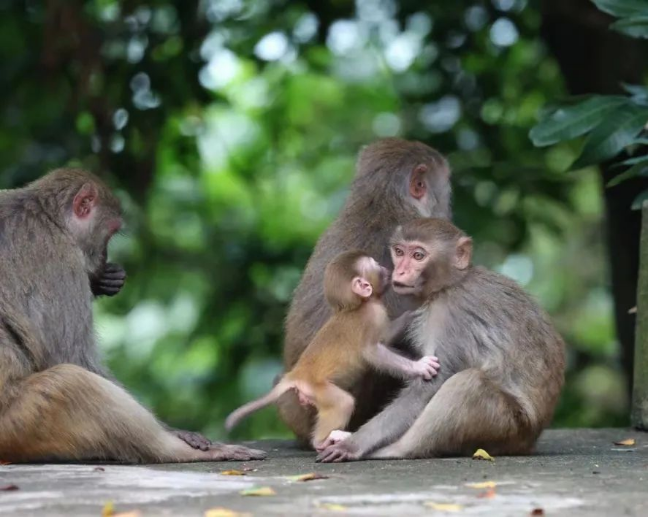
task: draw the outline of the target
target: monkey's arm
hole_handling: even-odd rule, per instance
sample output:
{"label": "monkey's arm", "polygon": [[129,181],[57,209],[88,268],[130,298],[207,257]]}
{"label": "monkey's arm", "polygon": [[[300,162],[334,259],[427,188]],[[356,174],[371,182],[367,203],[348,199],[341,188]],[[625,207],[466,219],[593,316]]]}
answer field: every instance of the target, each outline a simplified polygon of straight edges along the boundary
{"label": "monkey's arm", "polygon": [[91,290],[94,296],[97,297],[102,295],[113,296],[119,293],[125,282],[126,277],[126,273],[123,267],[114,263],[107,263],[101,272],[95,275],[91,276],[90,281]]}
{"label": "monkey's arm", "polygon": [[441,373],[431,381],[425,381],[421,379],[413,380],[390,405],[363,426],[346,440],[327,447],[317,458],[317,462],[338,462],[355,460],[363,458],[376,449],[392,443],[404,434],[407,429],[411,426],[449,375]]}
{"label": "monkey's arm", "polygon": [[431,356],[427,356],[415,361],[408,359],[393,351],[381,343],[368,345],[363,352],[364,357],[370,365],[379,370],[400,378],[407,379],[421,377],[426,380],[429,380],[436,376],[440,365],[437,357]]}

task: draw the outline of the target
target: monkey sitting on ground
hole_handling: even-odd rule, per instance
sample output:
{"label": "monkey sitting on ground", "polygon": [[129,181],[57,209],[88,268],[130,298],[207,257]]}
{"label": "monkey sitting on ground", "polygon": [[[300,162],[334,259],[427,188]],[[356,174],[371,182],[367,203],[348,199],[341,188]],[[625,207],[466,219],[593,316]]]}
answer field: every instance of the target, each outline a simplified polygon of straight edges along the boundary
{"label": "monkey sitting on ground", "polygon": [[444,363],[439,375],[430,382],[411,381],[391,404],[352,435],[337,444],[338,436],[320,455],[318,461],[335,462],[366,458],[412,458],[472,454],[478,447],[499,455],[529,454],[542,430],[550,423],[564,381],[565,349],[563,340],[539,305],[513,281],[500,274],[478,267],[471,266],[472,240],[447,220],[435,219],[419,219],[397,228],[390,245],[394,266],[392,285],[395,292],[416,298],[421,304],[407,330],[408,339],[419,353],[438,355]]}
{"label": "monkey sitting on ground", "polygon": [[317,419],[311,442],[316,449],[327,439],[332,432],[346,428],[355,406],[354,397],[347,391],[359,378],[368,365],[402,378],[420,377],[429,381],[436,374],[439,364],[436,357],[424,357],[417,361],[412,361],[388,349],[383,343],[388,343],[399,333],[407,319],[405,315],[391,324],[381,298],[389,282],[389,271],[362,251],[349,251],[340,254],[332,260],[325,269],[324,290],[327,301],[334,313],[315,336],[295,365],[268,394],[237,409],[226,419],[226,427],[229,431],[243,418],[255,411],[276,402],[281,396],[290,390],[294,390],[302,404],[313,405],[317,411]]}
{"label": "monkey sitting on ground", "polygon": [[124,282],[123,269],[106,264],[108,242],[122,225],[120,203],[100,178],[78,169],[58,169],[24,188],[0,192],[0,373],[0,459],[13,462],[112,460],[135,463],[144,463],[262,459],[266,453],[235,445],[213,444],[196,434],[170,430],[159,423],[157,419],[112,379],[98,357],[93,331],[92,300],[95,295],[116,293]]}

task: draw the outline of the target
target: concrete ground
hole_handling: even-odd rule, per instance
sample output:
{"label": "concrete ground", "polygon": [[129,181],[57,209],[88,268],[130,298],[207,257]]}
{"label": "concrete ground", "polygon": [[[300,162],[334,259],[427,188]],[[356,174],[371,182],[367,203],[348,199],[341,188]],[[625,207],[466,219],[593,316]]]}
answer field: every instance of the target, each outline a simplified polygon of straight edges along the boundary
{"label": "concrete ground", "polygon": [[[293,449],[290,442],[266,441],[253,444],[269,452],[269,459],[264,462],[163,465],[146,467],[113,465],[0,465],[0,514],[16,516],[100,516],[106,503],[112,502],[115,513],[139,511],[141,516],[173,515],[202,516],[209,509],[222,508],[255,516],[352,514],[377,516],[452,515],[491,515],[500,517],[534,515],[567,516],[648,516],[648,434],[620,429],[603,430],[552,430],[543,434],[536,455],[529,457],[497,457],[493,463],[465,458],[398,461],[370,461],[330,465],[314,464],[314,454]],[[241,490],[269,487],[276,493],[270,496],[245,496]],[[329,478],[302,482],[288,477],[315,472]],[[223,470],[248,469],[243,476],[222,475]],[[635,446],[614,445],[614,441],[635,438]],[[211,517],[239,515],[214,512]],[[495,488],[488,488],[487,481],[495,482]],[[475,483],[484,484],[477,487],[466,486]]]}

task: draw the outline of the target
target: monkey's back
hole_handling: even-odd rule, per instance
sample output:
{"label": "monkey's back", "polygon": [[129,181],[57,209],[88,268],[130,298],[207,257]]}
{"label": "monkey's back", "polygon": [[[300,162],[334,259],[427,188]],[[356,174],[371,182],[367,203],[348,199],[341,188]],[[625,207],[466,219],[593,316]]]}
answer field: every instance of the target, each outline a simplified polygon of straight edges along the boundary
{"label": "monkey's back", "polygon": [[454,315],[443,339],[446,345],[439,353],[442,360],[456,361],[470,367],[477,367],[496,380],[536,419],[544,423],[551,417],[564,381],[565,357],[565,346],[562,338],[555,328],[549,317],[539,304],[514,281],[502,275],[481,267],[473,267],[461,284],[448,292],[445,299],[447,310]]}
{"label": "monkey's back", "polygon": [[365,347],[377,342],[384,329],[387,317],[383,307],[384,320],[380,318],[380,314],[362,315],[358,313],[363,309],[345,312],[335,312],[317,332],[289,374],[291,378],[296,378],[314,383],[333,382],[343,388],[347,388],[356,382],[366,369],[366,362],[362,354]]}

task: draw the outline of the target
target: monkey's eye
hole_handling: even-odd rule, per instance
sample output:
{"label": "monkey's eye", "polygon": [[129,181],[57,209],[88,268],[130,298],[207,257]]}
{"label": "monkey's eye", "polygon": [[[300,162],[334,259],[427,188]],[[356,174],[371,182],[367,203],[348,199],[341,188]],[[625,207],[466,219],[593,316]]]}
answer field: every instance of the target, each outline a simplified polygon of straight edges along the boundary
{"label": "monkey's eye", "polygon": [[403,256],[404,254],[403,250],[399,248],[394,248],[394,252],[396,256]]}
{"label": "monkey's eye", "polygon": [[425,256],[422,252],[418,251],[413,254],[413,258],[418,261],[421,261]]}

